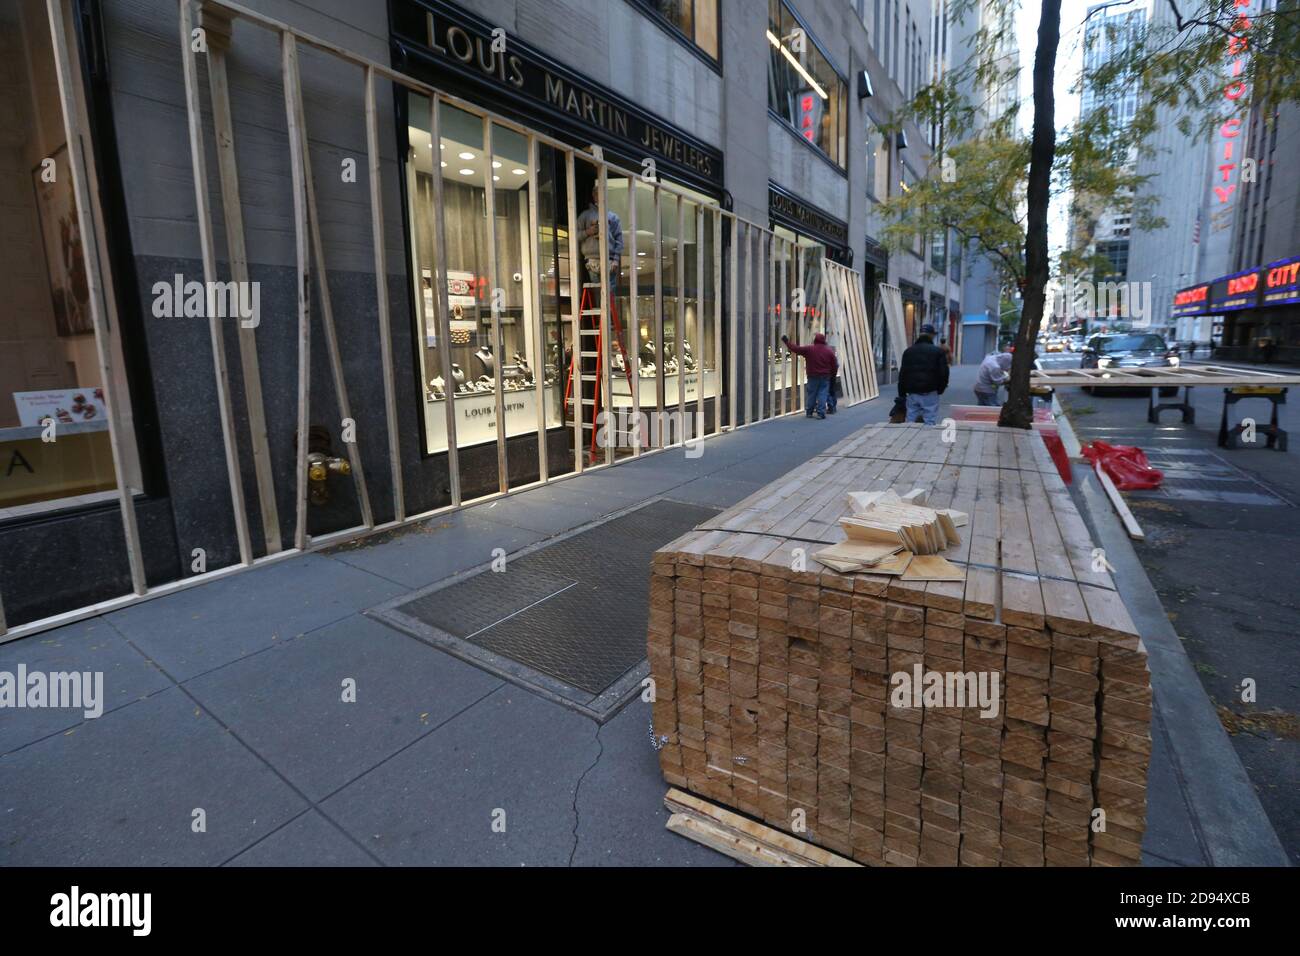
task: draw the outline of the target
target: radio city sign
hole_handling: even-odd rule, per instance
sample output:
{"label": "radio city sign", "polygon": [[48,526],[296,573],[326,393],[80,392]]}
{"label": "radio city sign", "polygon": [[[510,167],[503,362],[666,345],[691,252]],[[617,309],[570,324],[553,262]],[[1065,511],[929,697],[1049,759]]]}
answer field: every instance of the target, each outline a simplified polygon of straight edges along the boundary
{"label": "radio city sign", "polygon": [[[1243,78],[1249,46],[1247,34],[1253,24],[1249,15],[1253,0],[1233,0],[1233,7],[1237,13],[1226,32],[1225,54],[1227,61],[1227,81],[1223,90],[1227,110],[1231,114],[1237,110],[1239,102],[1247,94],[1247,85]],[[1238,183],[1231,180],[1238,165],[1237,148],[1242,124],[1240,118],[1230,114],[1219,127],[1219,138],[1222,148],[1221,163],[1216,166],[1219,177],[1212,189],[1220,205],[1229,203]],[[1253,181],[1253,160],[1241,156],[1240,182]]]}
{"label": "radio city sign", "polygon": [[[407,46],[399,46],[399,54],[421,53],[435,68],[450,71],[551,121],[592,138],[638,163],[650,157],[656,164],[712,187],[721,187],[723,182],[722,153],[659,119],[610,90],[553,61],[544,54],[464,10],[440,0],[398,0],[392,6],[393,31]],[[445,85],[437,76],[432,84]]]}
{"label": "radio city sign", "polygon": [[1264,278],[1264,288],[1261,295],[1261,305],[1280,305],[1300,302],[1300,256],[1276,261],[1264,267],[1262,271]]}
{"label": "radio city sign", "polygon": [[1208,283],[1175,292],[1172,316],[1196,315],[1205,314],[1210,287]]}
{"label": "radio city sign", "polygon": [[1191,316],[1261,307],[1300,303],[1300,255],[1275,261],[1261,267],[1222,277],[1209,282],[1177,291],[1174,295],[1172,317]]}

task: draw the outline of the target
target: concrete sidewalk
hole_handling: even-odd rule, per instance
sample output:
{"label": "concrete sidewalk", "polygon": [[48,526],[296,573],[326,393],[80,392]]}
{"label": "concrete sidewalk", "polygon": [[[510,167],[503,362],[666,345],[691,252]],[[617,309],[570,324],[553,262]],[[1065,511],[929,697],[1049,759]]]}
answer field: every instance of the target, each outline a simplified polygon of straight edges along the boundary
{"label": "concrete sidewalk", "polygon": [[[0,669],[104,671],[106,712],[96,720],[68,710],[12,710],[0,720],[0,865],[365,865],[518,864],[730,865],[730,860],[664,830],[663,784],[649,737],[650,707],[637,698],[603,726],[364,616],[368,608],[490,562],[494,548],[512,552],[658,497],[721,508],[735,502],[866,423],[884,420],[892,401],[892,386],[882,398],[821,421],[787,418],[711,439],[697,460],[673,450],[479,506],[367,541],[267,566],[1,647]],[[1167,738],[1180,730],[1167,722],[1155,732],[1147,845],[1151,864],[1200,864],[1207,859],[1196,832],[1203,830],[1170,762]],[[948,399],[965,404],[975,368],[955,369]],[[347,683],[355,682],[355,703],[341,700]]]}

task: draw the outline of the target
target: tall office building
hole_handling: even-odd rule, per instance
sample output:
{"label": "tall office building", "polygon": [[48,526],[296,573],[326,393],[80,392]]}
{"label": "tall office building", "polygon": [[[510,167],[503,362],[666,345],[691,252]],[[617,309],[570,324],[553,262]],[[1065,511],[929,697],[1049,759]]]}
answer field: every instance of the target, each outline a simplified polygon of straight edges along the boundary
{"label": "tall office building", "polygon": [[[1146,22],[1147,12],[1141,7],[1135,9],[1117,8],[1098,3],[1088,8],[1083,42],[1085,74],[1080,103],[1080,119],[1086,118],[1101,109],[1107,113],[1111,130],[1123,129],[1136,115],[1139,95],[1136,89],[1102,90],[1089,83],[1087,75],[1116,57],[1123,55],[1140,36]],[[1117,282],[1132,278],[1129,261],[1132,220],[1131,197],[1121,194],[1109,203],[1100,206],[1077,196],[1070,210],[1068,249],[1089,258],[1103,257],[1109,265],[1094,270],[1088,278],[1100,282]],[[1095,321],[1125,321],[1131,317],[1112,310],[1111,314],[1084,316]],[[1127,160],[1135,164],[1136,155]]]}
{"label": "tall office building", "polygon": [[[1130,253],[1130,276],[1152,283],[1153,325],[1179,342],[1216,342],[1220,359],[1293,361],[1300,356],[1300,180],[1300,167],[1284,159],[1300,155],[1300,104],[1286,103],[1274,111],[1236,106],[1245,91],[1236,86],[1233,61],[1250,53],[1249,47],[1231,49],[1225,37],[1221,69],[1224,97],[1209,112],[1160,108],[1151,142],[1152,154],[1139,160],[1138,172],[1151,177],[1141,189],[1155,200],[1154,214],[1166,221],[1164,228],[1134,232]],[[1270,14],[1280,6],[1296,9],[1295,0],[1258,0],[1245,12],[1254,18]],[[1173,13],[1159,3],[1153,10],[1152,26],[1173,25]],[[1180,121],[1187,121],[1189,133],[1179,130]]]}

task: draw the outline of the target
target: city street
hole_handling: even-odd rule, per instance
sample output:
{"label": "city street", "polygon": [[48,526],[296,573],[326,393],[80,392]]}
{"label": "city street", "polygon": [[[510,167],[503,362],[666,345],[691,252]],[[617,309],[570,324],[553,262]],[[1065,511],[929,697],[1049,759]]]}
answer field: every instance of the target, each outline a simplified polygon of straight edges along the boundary
{"label": "city street", "polygon": [[[1179,412],[1163,411],[1161,425],[1147,423],[1148,396],[1101,389],[1090,395],[1071,387],[1058,393],[1082,444],[1094,439],[1143,448],[1153,466],[1167,473],[1164,485],[1156,491],[1125,494],[1147,537],[1134,545],[1270,817],[1293,861],[1300,863],[1300,646],[1295,640],[1295,622],[1300,606],[1296,587],[1295,542],[1300,536],[1300,463],[1293,450],[1286,453],[1265,449],[1262,437],[1257,446],[1231,450],[1216,447],[1224,396],[1220,388],[1192,388],[1196,424],[1181,424]],[[1262,398],[1234,405],[1232,424],[1251,414],[1266,423],[1271,405]],[[1300,428],[1300,415],[1293,405],[1282,405],[1279,423],[1293,433]],[[1078,356],[1052,352],[1042,357],[1046,367],[1076,367]],[[1253,679],[1258,693],[1253,703],[1242,701],[1242,680]]]}

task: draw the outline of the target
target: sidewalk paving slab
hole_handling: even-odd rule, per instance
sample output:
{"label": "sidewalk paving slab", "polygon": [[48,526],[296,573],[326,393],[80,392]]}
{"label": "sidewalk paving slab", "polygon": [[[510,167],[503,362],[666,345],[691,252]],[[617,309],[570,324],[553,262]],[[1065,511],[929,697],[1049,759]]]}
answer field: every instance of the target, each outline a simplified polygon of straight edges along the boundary
{"label": "sidewalk paving slab", "polygon": [[650,743],[651,705],[636,697],[618,715],[600,728],[599,741],[601,749],[599,758],[582,779],[577,801],[578,839],[572,862],[576,866],[739,866],[734,860],[666,829],[669,814],[663,803],[668,786],[663,780],[657,756]]}
{"label": "sidewalk paving slab", "polygon": [[[417,641],[361,615],[354,615],[266,652],[241,660],[188,681],[185,688],[225,726],[316,803],[495,690],[502,681],[449,656],[431,653]],[[355,680],[356,702],[343,702],[343,680]]]}
{"label": "sidewalk paving slab", "polygon": [[307,554],[230,576],[113,612],[105,619],[176,681],[180,681],[274,646],[279,642],[341,619],[404,591],[399,585],[324,555]]}
{"label": "sidewalk paving slab", "polygon": [[[574,845],[574,801],[579,779],[599,756],[595,722],[508,683],[453,720],[398,753],[322,803],[321,808],[387,865],[451,866],[462,865],[567,865]],[[505,832],[493,832],[494,812],[504,810]]]}
{"label": "sidewalk paving slab", "polygon": [[[22,663],[28,672],[103,672],[103,714],[108,713],[173,685],[166,676],[132,647],[103,618],[92,618],[23,640],[0,644],[0,670],[15,674]],[[36,741],[79,725],[85,720],[84,710],[47,707],[7,713],[0,721],[0,755]]]}
{"label": "sidewalk paving slab", "polygon": [[378,867],[379,863],[319,812],[313,809],[302,814],[226,863],[227,866],[248,867],[273,866],[308,867]]}
{"label": "sidewalk paving slab", "polygon": [[[307,802],[178,687],[170,689],[0,758],[0,864],[7,866],[174,866],[215,865],[223,862],[307,808]],[[206,833],[191,830],[196,808],[206,813]]]}
{"label": "sidewalk paving slab", "polygon": [[[491,561],[493,547],[501,547],[509,554],[545,538],[545,532],[509,527],[479,516],[473,509],[445,514],[384,534],[331,548],[325,553],[331,558],[398,584],[404,589],[418,589]],[[489,540],[496,542],[486,547]]]}

